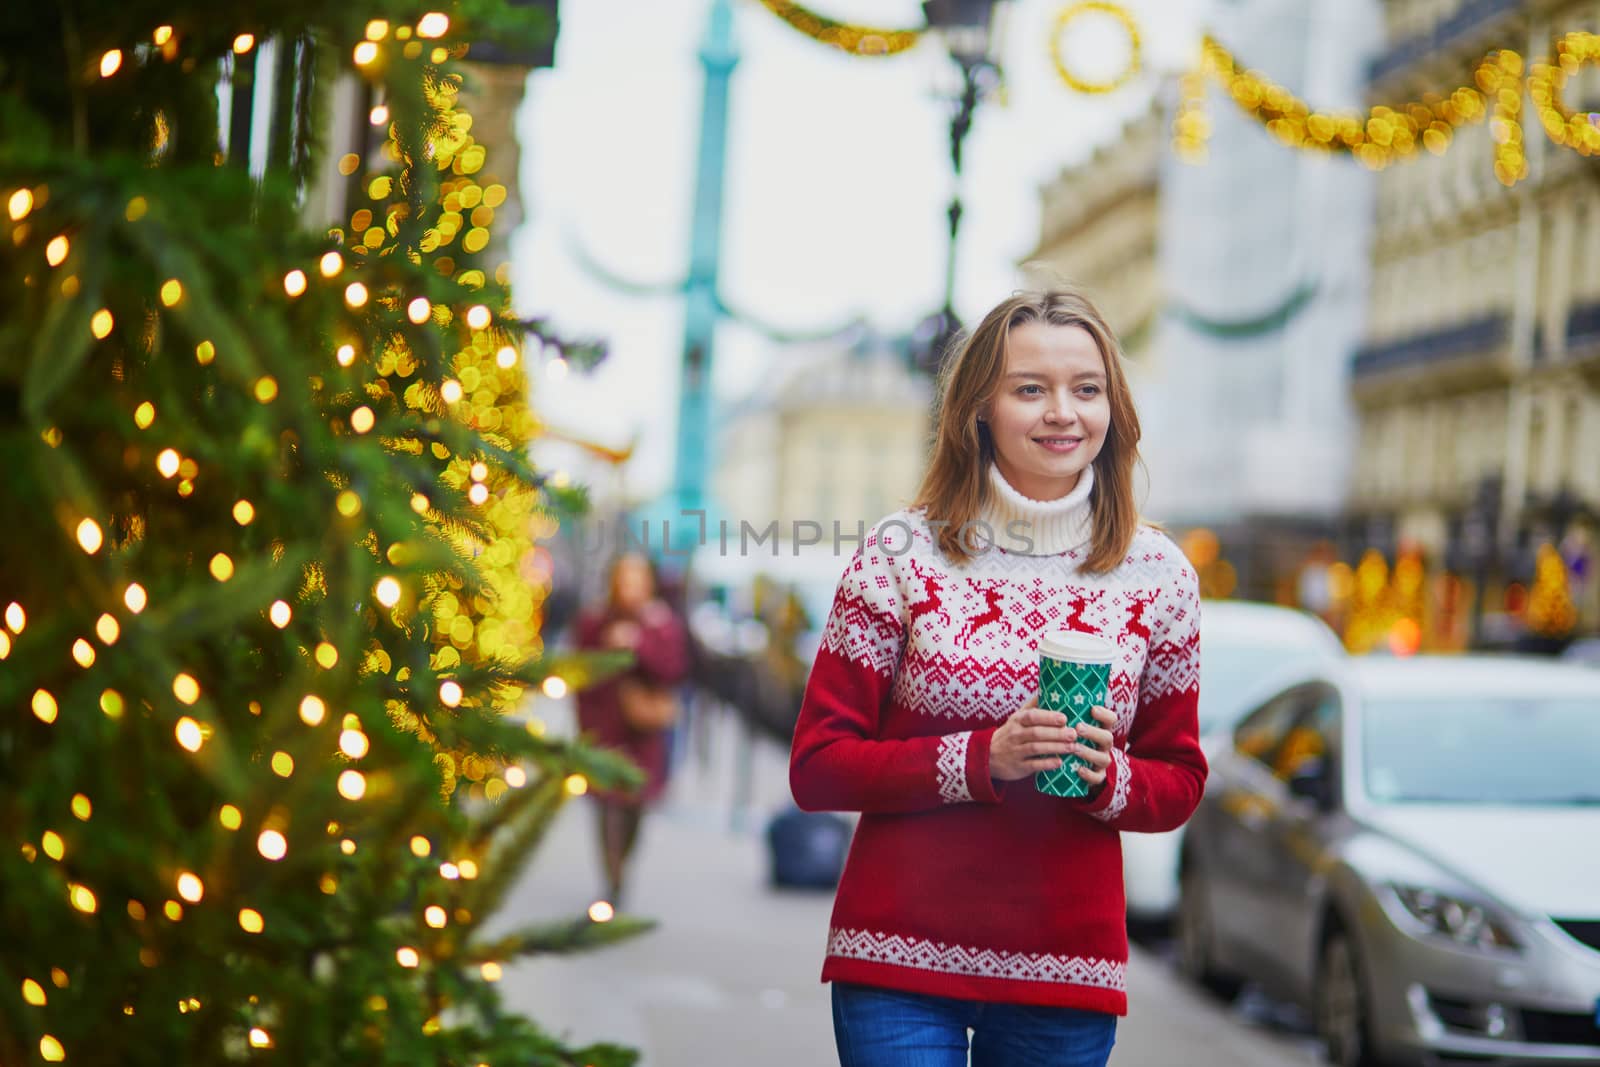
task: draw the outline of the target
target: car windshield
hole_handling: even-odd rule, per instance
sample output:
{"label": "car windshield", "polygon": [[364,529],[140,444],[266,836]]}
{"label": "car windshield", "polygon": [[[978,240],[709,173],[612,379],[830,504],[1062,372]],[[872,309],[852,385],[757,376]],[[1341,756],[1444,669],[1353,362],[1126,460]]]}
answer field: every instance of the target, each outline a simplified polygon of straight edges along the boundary
{"label": "car windshield", "polygon": [[1366,791],[1375,801],[1396,802],[1534,805],[1600,804],[1600,702],[1572,697],[1551,698],[1367,700],[1362,723]]}
{"label": "car windshield", "polygon": [[1202,734],[1232,725],[1263,695],[1260,690],[1268,678],[1302,665],[1308,668],[1318,662],[1317,654],[1300,646],[1288,645],[1276,646],[1263,643],[1227,643],[1202,637],[1200,691],[1198,709],[1199,728]]}

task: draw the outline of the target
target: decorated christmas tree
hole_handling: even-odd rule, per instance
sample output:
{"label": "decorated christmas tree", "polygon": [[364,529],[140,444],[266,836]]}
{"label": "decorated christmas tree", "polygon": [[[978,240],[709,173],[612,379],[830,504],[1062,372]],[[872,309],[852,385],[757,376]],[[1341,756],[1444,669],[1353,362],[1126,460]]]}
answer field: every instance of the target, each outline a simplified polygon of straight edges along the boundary
{"label": "decorated christmas tree", "polygon": [[[532,732],[511,716],[526,686],[578,686],[607,663],[556,661],[539,642],[539,585],[527,582],[534,541],[582,500],[547,484],[524,458],[535,423],[522,401],[521,342],[541,325],[516,321],[496,273],[480,262],[494,205],[475,177],[485,155],[458,106],[467,40],[533,44],[548,28],[486,0],[430,11],[381,0],[356,7],[275,0],[239,5],[83,1],[0,12],[0,452],[6,520],[0,546],[0,1063],[623,1064],[634,1054],[608,1045],[574,1050],[498,1006],[500,964],[526,952],[578,950],[635,933],[643,924],[599,913],[487,940],[479,933],[563,801],[586,784],[621,785],[634,773],[619,759]],[[301,224],[334,80],[344,75],[371,92],[378,149],[339,162],[362,204],[335,230]],[[238,137],[253,56],[272,41],[277,108],[263,138]]]}

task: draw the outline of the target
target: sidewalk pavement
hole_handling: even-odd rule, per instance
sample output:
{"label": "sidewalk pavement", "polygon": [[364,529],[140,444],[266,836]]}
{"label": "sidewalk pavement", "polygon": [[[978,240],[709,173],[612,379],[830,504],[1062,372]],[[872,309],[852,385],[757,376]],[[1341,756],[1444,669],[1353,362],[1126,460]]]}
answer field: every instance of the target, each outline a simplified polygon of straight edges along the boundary
{"label": "sidewalk pavement", "polygon": [[[541,958],[506,967],[502,987],[508,1007],[532,1016],[543,1028],[581,1043],[606,1040],[640,1048],[644,1067],[713,1067],[757,1063],[764,1067],[806,1067],[835,1063],[828,988],[818,980],[831,905],[831,892],[776,891],[768,885],[762,828],[768,816],[787,802],[786,753],[768,741],[742,747],[742,726],[725,717],[710,722],[679,771],[666,803],[646,820],[631,876],[628,911],[658,920],[657,930],[614,947],[576,956]],[[1113,1067],[1177,1063],[1202,1067],[1276,1067],[1317,1062],[1305,1043],[1246,1025],[1180,983],[1161,961],[1136,949],[1130,964],[1131,1016],[1120,1025]],[[496,925],[581,915],[598,895],[600,880],[592,804],[580,798],[562,812]],[[740,779],[741,752],[748,752],[750,812],[736,830],[730,807]],[[570,709],[541,700],[538,712],[553,730],[570,729]]]}

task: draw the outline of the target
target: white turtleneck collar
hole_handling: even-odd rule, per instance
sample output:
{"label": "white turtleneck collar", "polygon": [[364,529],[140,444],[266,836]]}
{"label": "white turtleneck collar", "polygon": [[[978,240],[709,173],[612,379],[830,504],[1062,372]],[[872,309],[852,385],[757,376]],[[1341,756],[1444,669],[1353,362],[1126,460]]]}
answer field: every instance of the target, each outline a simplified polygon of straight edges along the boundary
{"label": "white turtleneck collar", "polygon": [[[1014,554],[1041,556],[1059,554],[1086,546],[1091,542],[1093,530],[1090,497],[1094,481],[1092,465],[1083,470],[1074,489],[1064,497],[1049,501],[1040,501],[1029,498],[1010,485],[992,462],[988,468],[989,490],[988,497],[980,512],[980,517],[993,530],[998,546]],[[1031,539],[1033,547],[1027,548],[1027,539]]]}

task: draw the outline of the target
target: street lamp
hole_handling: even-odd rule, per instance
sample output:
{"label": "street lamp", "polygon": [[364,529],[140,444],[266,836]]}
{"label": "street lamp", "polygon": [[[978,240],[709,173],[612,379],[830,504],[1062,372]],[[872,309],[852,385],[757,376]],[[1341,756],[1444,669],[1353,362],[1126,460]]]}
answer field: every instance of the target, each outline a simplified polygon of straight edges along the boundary
{"label": "street lamp", "polygon": [[962,327],[953,309],[957,239],[963,210],[960,194],[963,143],[971,127],[974,111],[985,94],[1000,82],[1000,68],[990,56],[994,45],[992,27],[998,6],[1006,0],[924,0],[923,9],[927,26],[939,34],[961,73],[962,85],[950,123],[950,146],[954,179],[952,197],[948,210],[949,244],[943,305],[940,310],[922,321],[916,329],[917,349],[915,359],[920,369],[935,374],[949,344]]}

